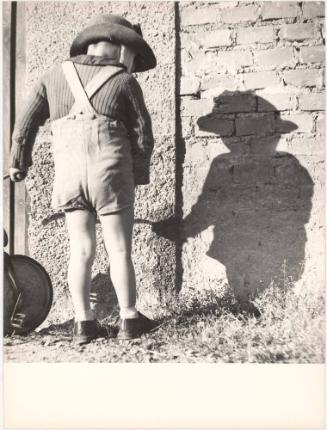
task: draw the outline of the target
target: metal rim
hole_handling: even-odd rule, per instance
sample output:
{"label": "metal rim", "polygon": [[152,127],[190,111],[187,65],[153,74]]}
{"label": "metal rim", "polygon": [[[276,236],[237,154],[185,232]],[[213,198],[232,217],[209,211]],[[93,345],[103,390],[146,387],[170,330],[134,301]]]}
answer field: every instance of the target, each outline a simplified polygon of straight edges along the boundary
{"label": "metal rim", "polygon": [[14,267],[22,263],[27,264],[36,272],[41,275],[42,279],[42,284],[45,290],[47,290],[48,299],[45,308],[40,312],[40,316],[34,323],[30,323],[27,327],[19,328],[14,328],[15,334],[25,334],[34,330],[46,319],[50,311],[52,305],[53,299],[53,289],[52,285],[51,280],[47,272],[42,265],[32,258],[25,255],[16,254],[11,256],[10,255],[11,263]]}

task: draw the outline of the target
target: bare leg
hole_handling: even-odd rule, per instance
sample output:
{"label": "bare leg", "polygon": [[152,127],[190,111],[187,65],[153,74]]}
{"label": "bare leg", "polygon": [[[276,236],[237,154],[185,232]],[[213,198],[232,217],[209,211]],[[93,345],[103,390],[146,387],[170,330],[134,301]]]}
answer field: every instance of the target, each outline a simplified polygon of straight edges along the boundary
{"label": "bare leg", "polygon": [[95,215],[85,210],[75,210],[66,213],[66,223],[69,235],[70,243],[70,258],[68,272],[68,282],[74,308],[76,320],[84,320],[95,319],[90,307],[91,274],[91,270],[95,254],[96,241],[95,238]]}
{"label": "bare leg", "polygon": [[[128,317],[135,317],[136,291],[136,285],[134,267],[131,257],[132,239],[132,235],[134,219],[134,212],[133,207],[129,207],[119,212],[100,216],[105,244],[109,257],[111,278],[116,292],[121,313],[121,316]],[[128,316],[126,314],[130,312]]]}

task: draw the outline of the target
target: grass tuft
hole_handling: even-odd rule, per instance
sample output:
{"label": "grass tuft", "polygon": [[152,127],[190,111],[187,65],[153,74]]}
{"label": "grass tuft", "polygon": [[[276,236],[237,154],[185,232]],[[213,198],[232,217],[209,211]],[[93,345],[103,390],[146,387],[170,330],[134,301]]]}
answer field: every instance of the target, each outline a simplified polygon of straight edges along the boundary
{"label": "grass tuft", "polygon": [[[157,336],[162,345],[174,343],[174,357],[180,361],[275,363],[279,362],[288,363],[324,363],[324,342],[325,312],[323,292],[312,291],[308,290],[300,293],[295,292],[290,279],[286,280],[280,285],[272,284],[253,301],[254,305],[261,311],[261,318],[250,317],[244,313],[240,312],[239,306],[232,295],[217,296],[213,291],[198,292],[193,294],[189,292],[174,302],[170,304],[169,313],[166,317],[168,322]],[[168,362],[171,357],[168,345],[165,354]]]}

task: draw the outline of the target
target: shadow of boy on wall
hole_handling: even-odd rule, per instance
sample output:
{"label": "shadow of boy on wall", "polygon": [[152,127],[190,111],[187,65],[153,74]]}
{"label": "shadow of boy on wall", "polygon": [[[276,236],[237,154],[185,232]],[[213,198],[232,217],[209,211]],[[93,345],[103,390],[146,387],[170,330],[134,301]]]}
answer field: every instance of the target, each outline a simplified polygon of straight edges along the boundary
{"label": "shadow of boy on wall", "polygon": [[[225,265],[228,282],[243,310],[257,315],[257,310],[251,302],[259,291],[269,286],[272,282],[290,285],[289,280],[295,282],[301,277],[305,255],[306,232],[305,225],[310,217],[313,182],[307,171],[294,156],[286,152],[277,151],[276,148],[282,134],[289,133],[297,128],[296,124],[281,119],[279,111],[269,102],[252,91],[226,91],[214,100],[214,105],[211,113],[198,119],[197,124],[206,137],[209,133],[220,137],[230,152],[219,155],[213,160],[198,199],[182,222],[183,232],[180,232],[183,242],[213,225],[213,240],[206,254]],[[162,224],[153,230],[164,231]]]}

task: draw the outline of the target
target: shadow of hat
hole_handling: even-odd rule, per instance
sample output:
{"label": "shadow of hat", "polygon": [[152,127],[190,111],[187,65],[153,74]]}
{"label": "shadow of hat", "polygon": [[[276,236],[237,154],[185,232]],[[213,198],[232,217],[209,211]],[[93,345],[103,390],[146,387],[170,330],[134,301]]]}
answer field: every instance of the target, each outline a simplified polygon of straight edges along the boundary
{"label": "shadow of hat", "polygon": [[96,43],[104,40],[117,44],[125,45],[131,48],[136,52],[135,63],[135,72],[142,72],[156,67],[157,62],[154,54],[151,48],[145,40],[143,39],[140,24],[133,25],[121,16],[110,14],[112,15],[101,15],[96,17],[89,22],[88,26],[79,33],[73,41],[71,46],[70,53],[71,57],[87,53],[88,44]]}
{"label": "shadow of hat", "polygon": [[[200,130],[211,132],[218,135],[223,134],[225,127],[223,121],[219,121],[222,114],[264,114],[275,113],[276,123],[276,131],[281,134],[290,133],[299,127],[291,121],[285,120],[280,117],[280,111],[271,103],[262,97],[257,95],[254,91],[249,90],[247,91],[225,91],[213,99],[214,105],[211,113],[207,115],[200,117],[197,122]],[[257,119],[258,121],[262,120],[263,127],[265,119],[259,116]],[[239,115],[244,121],[248,117],[245,115]]]}

